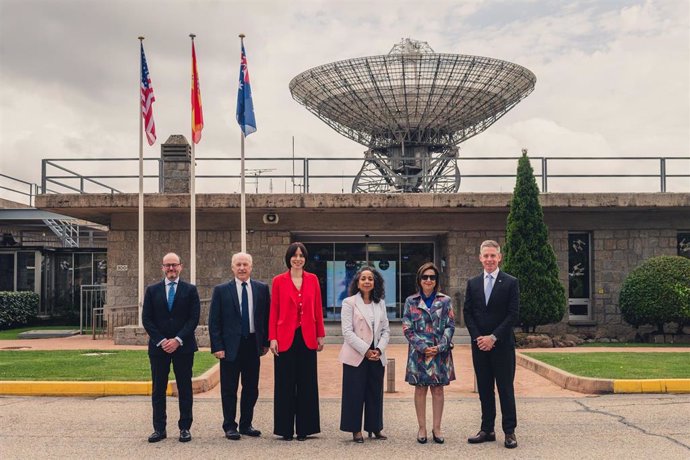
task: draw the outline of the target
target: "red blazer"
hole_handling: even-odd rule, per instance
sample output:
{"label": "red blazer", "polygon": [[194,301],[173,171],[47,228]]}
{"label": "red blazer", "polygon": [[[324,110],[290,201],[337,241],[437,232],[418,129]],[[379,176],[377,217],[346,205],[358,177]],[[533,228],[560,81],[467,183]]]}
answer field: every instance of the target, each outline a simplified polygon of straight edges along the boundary
{"label": "red blazer", "polygon": [[291,279],[290,270],[273,278],[272,285],[271,304],[269,318],[269,329],[268,336],[269,340],[278,340],[278,352],[287,351],[293,343],[295,331],[298,325],[298,303],[302,302],[302,313],[301,328],[304,341],[307,347],[314,350],[318,348],[317,337],[325,337],[325,331],[323,319],[321,292],[318,278],[314,274],[304,271],[301,292],[296,289]]}

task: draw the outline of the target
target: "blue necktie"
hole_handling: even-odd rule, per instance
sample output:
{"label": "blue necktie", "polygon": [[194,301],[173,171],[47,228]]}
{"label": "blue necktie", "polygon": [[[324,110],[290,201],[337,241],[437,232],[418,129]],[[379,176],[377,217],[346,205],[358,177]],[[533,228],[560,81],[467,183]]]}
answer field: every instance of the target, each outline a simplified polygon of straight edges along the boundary
{"label": "blue necktie", "polygon": [[242,281],[241,316],[242,314],[242,337],[247,338],[250,332],[250,327],[248,305],[249,301],[248,300],[247,283]]}
{"label": "blue necktie", "polygon": [[176,284],[177,283],[173,282],[169,284],[169,288],[167,300],[168,306],[168,310],[171,311],[173,306],[174,299],[175,293],[175,286]]}
{"label": "blue necktie", "polygon": [[486,304],[488,305],[489,298],[491,294],[493,286],[493,278],[491,274],[487,275],[488,281],[486,285],[485,292],[485,296]]}

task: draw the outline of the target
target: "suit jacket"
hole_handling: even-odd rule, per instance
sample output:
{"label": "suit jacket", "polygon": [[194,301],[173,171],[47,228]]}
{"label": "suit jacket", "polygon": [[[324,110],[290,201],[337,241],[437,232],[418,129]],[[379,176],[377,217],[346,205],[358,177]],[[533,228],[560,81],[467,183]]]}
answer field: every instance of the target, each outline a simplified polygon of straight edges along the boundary
{"label": "suit jacket", "polygon": [[288,350],[291,346],[294,339],[294,334],[298,324],[298,308],[302,308],[301,328],[303,339],[307,347],[314,350],[318,348],[317,337],[325,337],[325,331],[323,317],[321,292],[318,278],[314,274],[304,271],[301,291],[297,291],[291,279],[290,270],[273,278],[272,284],[271,305],[269,319],[269,340],[277,340],[279,353]]}
{"label": "suit jacket", "polygon": [[[228,282],[214,287],[210,308],[208,324],[212,354],[221,350],[225,350],[225,360],[232,361],[236,359],[242,335],[241,301],[238,297],[235,278]],[[270,296],[268,287],[265,283],[251,279],[250,284],[253,302],[253,318],[256,342],[256,350],[260,357],[262,353],[262,347],[268,347],[268,316],[270,305]]]}
{"label": "suit jacket", "polygon": [[149,345],[148,350],[150,355],[164,355],[167,353],[160,347],[156,345],[164,339],[179,337],[183,343],[175,353],[192,353],[198,350],[195,334],[195,330],[198,324],[200,315],[200,301],[196,286],[178,279],[172,310],[168,310],[165,282],[163,281],[150,285],[146,288],[142,312],[142,323],[149,336]]}
{"label": "suit jacket", "polygon": [[[389,341],[390,334],[389,321],[387,315],[385,301],[381,300],[377,303],[365,304],[361,294],[357,294],[343,300],[341,312],[341,325],[344,342],[339,355],[339,362],[357,367],[361,364],[375,337],[377,338],[376,346],[381,352],[381,361],[384,367],[386,363],[385,351]],[[365,309],[373,309],[374,323],[374,330],[366,318]]]}
{"label": "suit jacket", "polygon": [[496,348],[515,347],[515,340],[513,329],[519,319],[519,284],[516,278],[499,269],[489,300],[488,304],[485,303],[484,284],[484,274],[470,279],[467,284],[464,307],[464,317],[467,328],[473,341],[478,337],[493,334],[497,337]]}

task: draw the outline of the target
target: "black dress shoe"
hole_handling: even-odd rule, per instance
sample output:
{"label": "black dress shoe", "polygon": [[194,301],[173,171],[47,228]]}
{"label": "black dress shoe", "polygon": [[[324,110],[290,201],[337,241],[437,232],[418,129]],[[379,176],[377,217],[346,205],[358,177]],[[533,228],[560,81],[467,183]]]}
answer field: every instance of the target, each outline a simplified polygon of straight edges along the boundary
{"label": "black dress shoe", "polygon": [[436,436],[434,431],[432,429],[432,434],[433,440],[434,442],[439,444],[443,444],[445,440],[444,439],[443,437],[438,437]]}
{"label": "black dress shoe", "polygon": [[419,435],[419,431],[418,430],[417,442],[421,444],[426,444],[427,442],[427,438],[426,436],[422,437]]}
{"label": "black dress shoe", "polygon": [[188,442],[192,440],[192,437],[190,431],[186,429],[181,429],[183,430],[180,430],[179,442]]}
{"label": "black dress shoe", "polygon": [[282,436],[282,440],[285,441],[291,441],[293,440],[293,436],[291,435],[289,436]]}
{"label": "black dress shoe", "polygon": [[373,437],[378,440],[386,440],[388,439],[386,435],[385,435],[380,431],[378,432],[368,432],[368,437],[371,438]]}
{"label": "black dress shoe", "polygon": [[261,436],[261,432],[250,425],[250,426],[245,429],[240,429],[239,433],[252,437],[257,437]]}
{"label": "black dress shoe", "polygon": [[148,438],[148,442],[151,443],[159,442],[160,441],[167,438],[167,434],[165,431],[159,432],[161,431],[154,431]]}
{"label": "black dress shoe", "polygon": [[476,444],[477,443],[482,443],[496,440],[495,433],[496,432],[492,432],[488,433],[484,431],[479,431],[476,436],[468,438],[468,443]]}
{"label": "black dress shoe", "polygon": [[307,438],[307,436],[305,435],[297,435],[296,437],[297,441],[305,441]]}
{"label": "black dress shoe", "polygon": [[511,434],[506,434],[505,436],[505,440],[504,444],[506,448],[513,449],[511,448],[516,448],[518,445],[515,434],[513,433]]}
{"label": "black dress shoe", "polygon": [[224,433],[227,439],[234,440],[240,440],[241,436],[239,432],[235,429],[230,429]]}
{"label": "black dress shoe", "polygon": [[358,443],[364,443],[364,439],[362,433],[360,432],[357,432],[353,433],[353,442]]}

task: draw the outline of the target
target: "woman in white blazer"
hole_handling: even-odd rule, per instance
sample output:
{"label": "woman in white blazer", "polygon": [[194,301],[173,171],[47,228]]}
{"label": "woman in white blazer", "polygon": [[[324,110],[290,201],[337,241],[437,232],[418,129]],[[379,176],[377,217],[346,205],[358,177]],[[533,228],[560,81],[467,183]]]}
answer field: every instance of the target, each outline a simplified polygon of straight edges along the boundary
{"label": "woman in white blazer", "polygon": [[344,342],[338,358],[343,365],[343,378],[341,419],[340,430],[353,433],[353,441],[359,443],[364,441],[362,433],[362,415],[364,411],[364,430],[381,441],[388,438],[382,434],[383,424],[383,380],[386,361],[385,351],[390,338],[390,332],[384,297],[384,281],[380,273],[374,268],[366,266],[358,270],[349,287],[350,297],[343,300],[341,312],[341,323]]}

